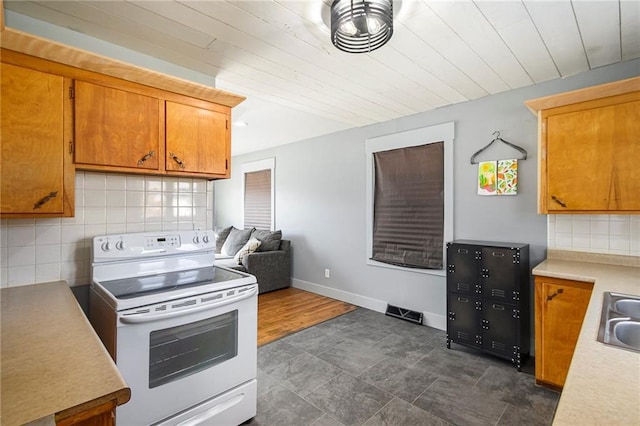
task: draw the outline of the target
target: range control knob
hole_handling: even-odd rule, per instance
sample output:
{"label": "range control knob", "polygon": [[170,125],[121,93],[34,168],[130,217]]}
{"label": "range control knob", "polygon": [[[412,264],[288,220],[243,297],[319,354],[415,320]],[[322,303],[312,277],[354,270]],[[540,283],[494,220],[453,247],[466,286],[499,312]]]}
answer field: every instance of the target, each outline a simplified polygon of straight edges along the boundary
{"label": "range control knob", "polygon": [[199,244],[200,243],[200,239],[199,236],[195,235],[197,236],[194,236],[193,241],[195,244]]}
{"label": "range control knob", "polygon": [[118,240],[120,241],[116,242],[115,246],[117,250],[121,250],[121,251],[126,249],[127,247],[124,241],[122,240]]}
{"label": "range control knob", "polygon": [[110,242],[109,241],[106,241],[101,245],[101,249],[106,252],[109,252],[112,248],[112,246]]}
{"label": "range control knob", "polygon": [[208,244],[209,242],[209,237],[206,233],[203,237],[203,243]]}

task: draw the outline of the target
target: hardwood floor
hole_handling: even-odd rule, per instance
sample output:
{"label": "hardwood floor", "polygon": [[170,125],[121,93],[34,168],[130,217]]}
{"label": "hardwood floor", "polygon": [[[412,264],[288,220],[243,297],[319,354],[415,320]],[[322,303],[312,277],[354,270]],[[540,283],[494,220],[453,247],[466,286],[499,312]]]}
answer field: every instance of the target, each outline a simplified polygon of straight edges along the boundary
{"label": "hardwood floor", "polygon": [[354,305],[298,289],[288,288],[263,294],[258,296],[258,347],[288,335],[359,308]]}

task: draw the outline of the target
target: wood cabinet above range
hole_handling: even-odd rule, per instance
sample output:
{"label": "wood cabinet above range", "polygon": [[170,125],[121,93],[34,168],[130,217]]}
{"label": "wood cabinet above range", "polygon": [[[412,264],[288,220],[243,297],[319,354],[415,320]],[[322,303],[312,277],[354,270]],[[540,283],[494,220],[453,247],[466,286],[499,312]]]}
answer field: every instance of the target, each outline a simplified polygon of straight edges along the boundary
{"label": "wood cabinet above range", "polygon": [[230,177],[230,108],[197,99],[168,93],[133,84],[108,84],[79,81],[75,81],[75,163],[77,169],[198,177],[217,179]]}
{"label": "wood cabinet above range", "polygon": [[529,101],[525,104],[538,116],[539,130],[539,140],[538,213],[583,213],[587,214],[602,213],[640,213],[640,103],[640,77],[634,78]]}
{"label": "wood cabinet above range", "polygon": [[[27,55],[11,50],[2,49],[2,62],[58,76],[73,81],[72,99],[73,113],[70,121],[73,131],[74,164],[76,169],[128,173],[167,175],[212,179],[230,178],[231,108],[242,101],[243,97],[183,81],[120,63],[110,64],[106,58],[96,56],[95,61],[111,74],[120,74],[122,78],[68,65],[78,58],[79,65],[87,65],[86,52],[71,55],[67,51],[71,48],[63,48],[60,59],[62,63]],[[221,104],[209,100],[219,98],[225,103]],[[186,89],[181,92],[178,83],[183,83]],[[139,83],[145,76],[148,84]],[[174,92],[161,87],[170,87]],[[94,69],[95,63],[89,62]],[[159,87],[152,87],[157,82]]]}

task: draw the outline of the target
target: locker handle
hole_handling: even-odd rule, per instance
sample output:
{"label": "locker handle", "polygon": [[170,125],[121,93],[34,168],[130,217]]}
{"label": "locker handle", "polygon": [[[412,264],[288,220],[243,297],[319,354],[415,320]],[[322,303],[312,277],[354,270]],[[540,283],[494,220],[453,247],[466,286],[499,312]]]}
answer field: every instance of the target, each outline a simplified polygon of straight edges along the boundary
{"label": "locker handle", "polygon": [[456,299],[460,302],[467,303],[469,302],[469,299],[461,297],[459,297]]}
{"label": "locker handle", "polygon": [[494,304],[492,305],[493,309],[500,310],[505,310],[505,307],[501,305]]}
{"label": "locker handle", "polygon": [[492,252],[492,255],[495,257],[503,257],[506,255],[502,252],[494,252],[496,251]]}
{"label": "locker handle", "polygon": [[468,252],[468,250],[466,249],[458,249],[457,252],[461,254],[467,254]]}

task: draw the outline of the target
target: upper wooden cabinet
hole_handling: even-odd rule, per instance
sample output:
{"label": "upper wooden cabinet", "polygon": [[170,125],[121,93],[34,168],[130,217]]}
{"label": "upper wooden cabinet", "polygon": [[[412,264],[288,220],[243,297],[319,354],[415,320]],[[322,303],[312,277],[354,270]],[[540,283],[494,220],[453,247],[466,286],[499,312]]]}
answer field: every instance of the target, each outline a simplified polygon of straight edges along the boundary
{"label": "upper wooden cabinet", "polygon": [[159,148],[161,143],[160,114],[160,99],[132,92],[76,80],[75,89],[75,136],[76,140],[75,161],[77,165],[90,166],[112,166],[124,168],[134,172],[143,171],[160,171]]}
{"label": "upper wooden cabinet", "polygon": [[640,145],[640,77],[530,101],[526,105],[539,115],[539,213],[640,213]]}
{"label": "upper wooden cabinet", "polygon": [[[182,176],[211,179],[230,178],[231,109],[245,98],[224,91],[175,78],[53,43],[21,33],[4,30],[3,35],[2,62],[64,79],[64,130],[65,149],[77,169]],[[44,124],[48,122],[37,115],[25,113],[32,121]],[[44,106],[37,111],[43,115],[45,110],[52,114],[55,110]],[[4,153],[5,145],[3,140],[3,169],[10,155]],[[73,172],[70,179],[71,197],[73,194]],[[2,104],[12,109],[9,98]],[[18,126],[11,125],[17,133]],[[26,51],[30,56],[16,50]]]}
{"label": "upper wooden cabinet", "polygon": [[230,137],[228,115],[211,109],[167,101],[166,106],[166,169],[168,173],[183,172],[203,173],[225,177],[229,177]]}
{"label": "upper wooden cabinet", "polygon": [[97,170],[211,178],[228,178],[230,174],[229,164],[230,160],[230,108],[129,83],[122,88],[82,81],[75,81],[75,132],[76,138],[75,161],[77,169]]}
{"label": "upper wooden cabinet", "polygon": [[72,139],[71,103],[69,97],[70,80],[60,76],[8,64],[1,63],[1,165],[0,169],[1,201],[0,217],[5,218],[36,217],[55,217],[74,216],[74,172],[71,149]]}

